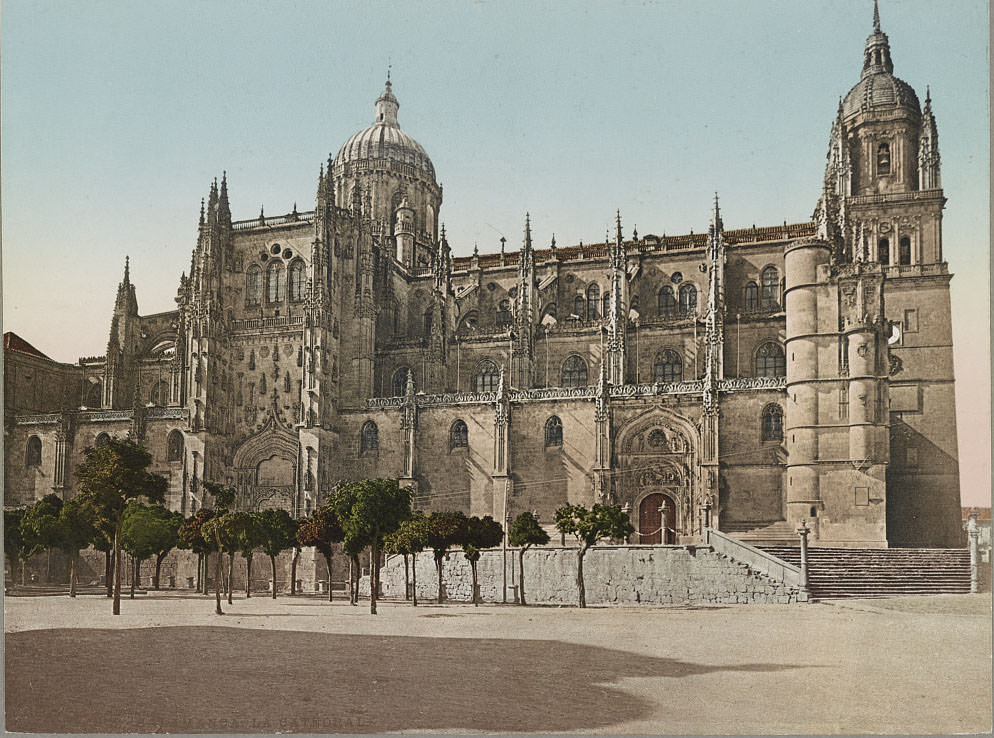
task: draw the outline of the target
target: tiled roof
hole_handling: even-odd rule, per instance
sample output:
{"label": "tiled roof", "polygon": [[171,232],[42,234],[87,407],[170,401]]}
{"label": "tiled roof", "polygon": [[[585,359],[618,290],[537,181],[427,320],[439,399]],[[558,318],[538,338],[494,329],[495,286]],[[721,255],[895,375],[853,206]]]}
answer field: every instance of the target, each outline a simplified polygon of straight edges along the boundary
{"label": "tiled roof", "polygon": [[11,350],[31,355],[50,360],[50,358],[13,332],[7,332],[3,334],[3,346],[4,350]]}

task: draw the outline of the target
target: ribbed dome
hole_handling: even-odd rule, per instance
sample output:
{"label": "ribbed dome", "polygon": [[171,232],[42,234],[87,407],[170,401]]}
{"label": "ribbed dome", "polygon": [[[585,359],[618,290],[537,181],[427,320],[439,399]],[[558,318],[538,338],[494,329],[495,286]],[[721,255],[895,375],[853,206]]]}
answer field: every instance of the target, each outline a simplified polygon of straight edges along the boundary
{"label": "ribbed dome", "polygon": [[843,115],[847,117],[862,110],[871,110],[884,108],[905,107],[920,112],[919,100],[913,88],[908,84],[890,73],[880,72],[864,76],[845,96],[843,104]]}
{"label": "ribbed dome", "polygon": [[385,89],[376,102],[376,120],[374,124],[350,137],[337,154],[334,163],[335,169],[354,161],[384,159],[408,164],[421,171],[434,181],[435,175],[433,164],[422,146],[414,139],[400,128],[397,119],[398,101],[392,91],[391,83],[388,77]]}

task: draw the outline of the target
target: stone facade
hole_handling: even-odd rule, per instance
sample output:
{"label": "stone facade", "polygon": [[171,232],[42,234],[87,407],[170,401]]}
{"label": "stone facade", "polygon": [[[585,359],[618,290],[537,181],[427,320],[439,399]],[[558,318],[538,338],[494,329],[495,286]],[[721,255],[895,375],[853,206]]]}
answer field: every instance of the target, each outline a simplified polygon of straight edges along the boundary
{"label": "stone facade", "polygon": [[439,214],[443,195],[428,155],[398,124],[399,102],[389,81],[376,103],[376,119],[320,167],[314,210],[232,221],[226,176],[210,186],[189,268],[180,278],[175,311],[142,316],[127,266],[116,297],[106,354],[66,366],[6,344],[6,504],[28,503],[53,489],[69,497],[82,449],[108,436],[130,434],[152,448],[157,470],[170,478],[169,506],[188,514],[204,505],[203,479],[236,485],[240,508],[284,507],[301,516],[314,509],[339,478],[398,477],[425,511],[453,508],[504,520],[530,509],[547,524],[562,503],[614,502],[629,506],[640,544],[697,541],[706,501],[720,530],[759,530],[813,520],[812,545],[954,545],[961,542],[948,271],[942,255],[938,136],[929,96],[922,107],[910,86],[893,76],[888,39],[875,19],[859,82],[843,102],[832,125],[824,188],[811,222],[725,230],[716,196],[710,224],[687,236],[624,235],[619,212],[614,233],[597,243],[538,248],[526,216],[520,250],[453,258]]}

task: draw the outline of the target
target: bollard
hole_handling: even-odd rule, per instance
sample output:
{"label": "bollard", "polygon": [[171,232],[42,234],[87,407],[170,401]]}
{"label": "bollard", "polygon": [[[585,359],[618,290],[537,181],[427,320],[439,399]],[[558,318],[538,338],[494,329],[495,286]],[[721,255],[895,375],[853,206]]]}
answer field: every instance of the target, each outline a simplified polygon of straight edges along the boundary
{"label": "bollard", "polygon": [[979,592],[979,529],[977,525],[977,511],[974,507],[969,514],[968,522],[966,526],[969,540],[970,562],[970,593],[975,594]]}
{"label": "bollard", "polygon": [[806,524],[806,520],[802,519],[800,527],[796,531],[800,537],[800,565],[801,583],[799,595],[799,600],[806,601],[810,599],[808,570],[808,535],[810,531]]}
{"label": "bollard", "polygon": [[189,589],[193,589],[195,585],[194,577],[190,576],[186,577],[187,588]]}

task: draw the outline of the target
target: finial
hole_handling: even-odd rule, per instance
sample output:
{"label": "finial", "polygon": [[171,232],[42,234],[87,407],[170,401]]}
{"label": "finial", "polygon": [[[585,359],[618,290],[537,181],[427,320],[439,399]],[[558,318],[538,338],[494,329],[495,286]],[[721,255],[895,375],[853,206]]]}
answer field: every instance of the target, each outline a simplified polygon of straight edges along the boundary
{"label": "finial", "polygon": [[552,235],[551,244],[550,246],[552,251],[555,251],[557,246],[556,245],[556,240],[554,232]]}
{"label": "finial", "polygon": [[505,250],[506,237],[501,236],[500,240],[501,248],[501,254],[504,254]]}
{"label": "finial", "polygon": [[478,243],[474,241],[474,246],[473,255],[474,257],[478,257],[479,253],[478,248]]}
{"label": "finial", "polygon": [[930,85],[926,85],[926,104],[927,104],[931,102],[930,93]]}
{"label": "finial", "polygon": [[874,0],[873,28],[875,33],[881,33],[879,13],[878,1]]}
{"label": "finial", "polygon": [[259,220],[260,224],[265,224],[264,208],[261,204],[260,209]]}
{"label": "finial", "polygon": [[205,221],[205,202],[203,198],[201,200],[201,204],[199,222],[199,226],[203,228]]}
{"label": "finial", "polygon": [[531,250],[532,246],[532,241],[530,223],[530,214],[526,211],[525,235],[524,246],[526,250]]}
{"label": "finial", "polygon": [[621,225],[620,209],[616,209],[616,242],[619,244],[623,242],[622,226]]}
{"label": "finial", "polygon": [[123,283],[128,284],[130,283],[129,266],[129,257],[127,254],[125,260],[125,265]]}
{"label": "finial", "polygon": [[633,229],[633,241],[637,242],[638,238],[637,223]]}

